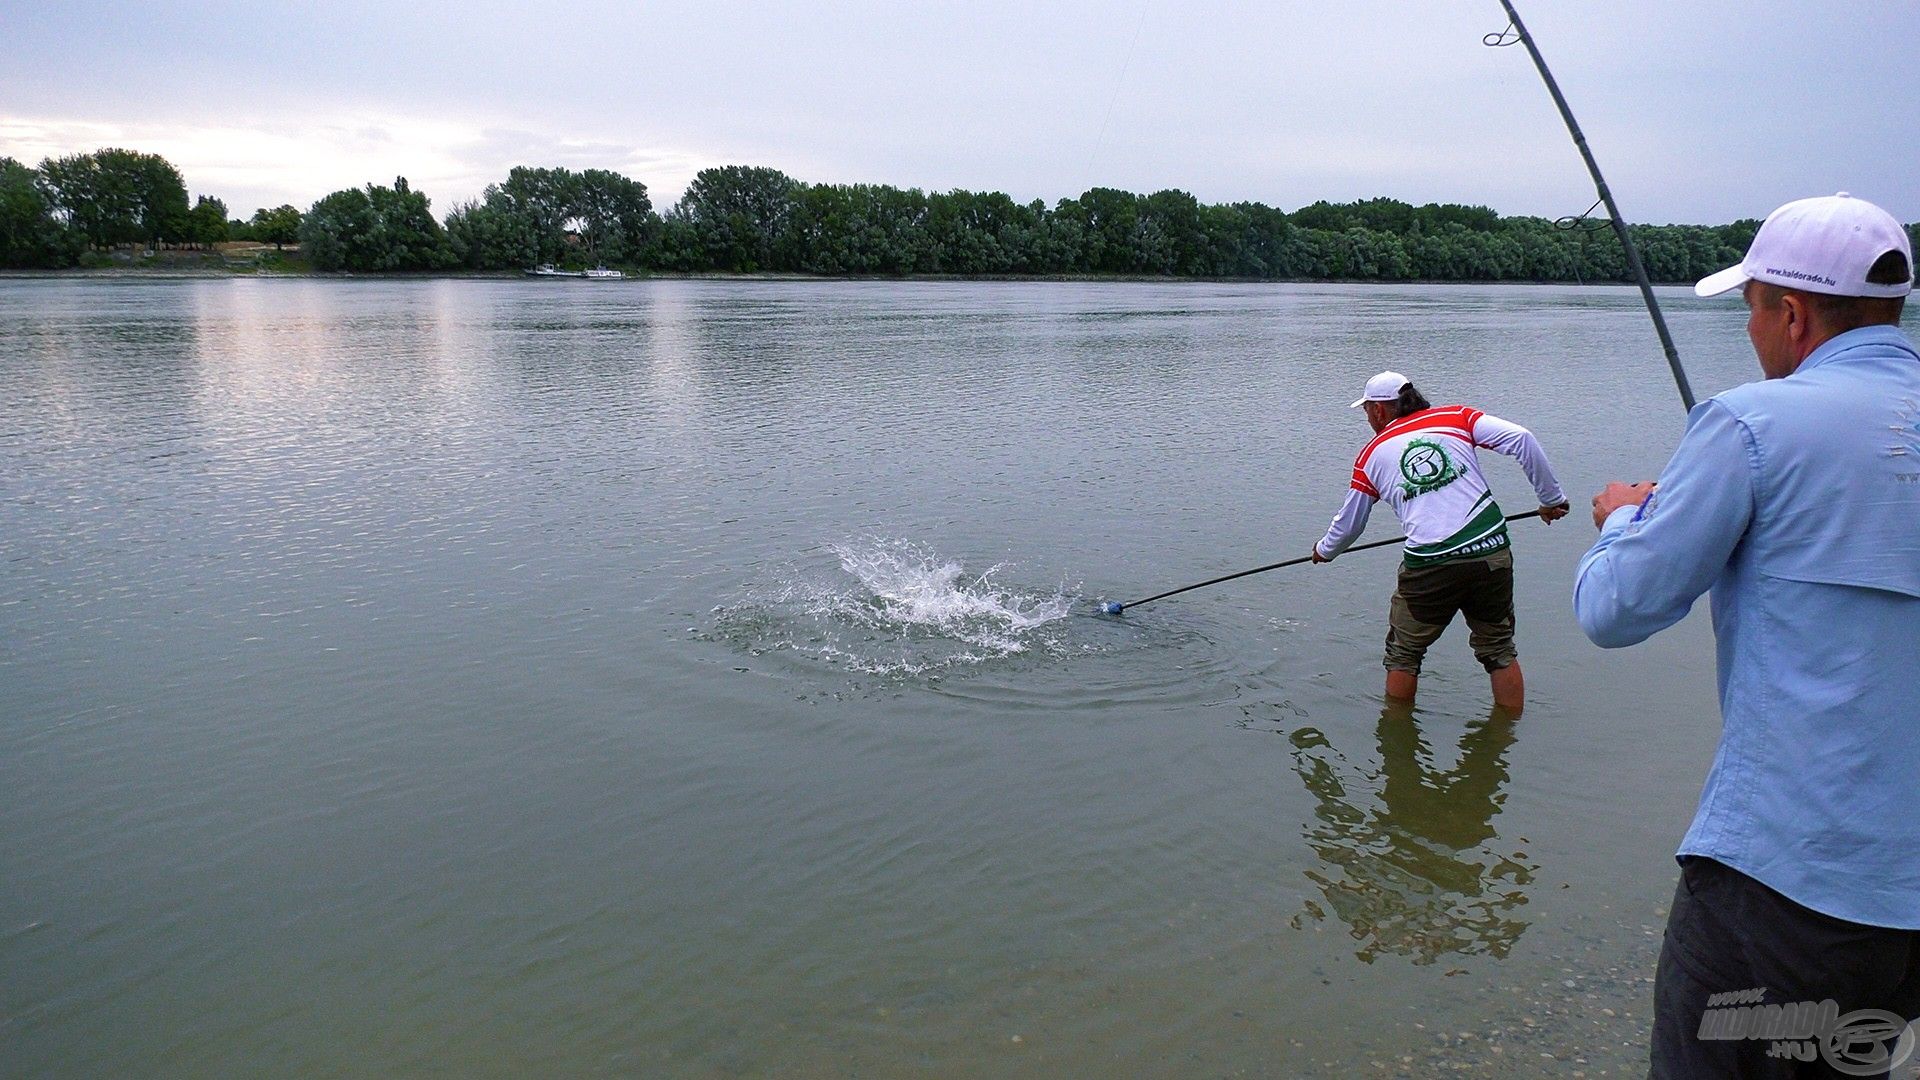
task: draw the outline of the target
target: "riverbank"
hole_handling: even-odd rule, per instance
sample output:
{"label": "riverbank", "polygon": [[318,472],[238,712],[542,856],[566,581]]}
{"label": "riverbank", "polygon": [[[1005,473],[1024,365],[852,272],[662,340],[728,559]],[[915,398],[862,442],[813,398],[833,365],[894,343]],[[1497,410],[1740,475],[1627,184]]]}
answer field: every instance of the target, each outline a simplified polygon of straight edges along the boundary
{"label": "riverbank", "polygon": [[[1193,277],[1137,275],[996,274],[820,275],[785,272],[739,273],[627,270],[625,278],[596,281],[596,286],[654,280],[753,281],[1126,283],[1278,284],[1520,286],[1632,286],[1630,281],[1426,279],[1286,278]],[[148,280],[171,279],[300,278],[324,280],[530,280],[529,276],[519,271],[420,271],[383,273],[326,271],[280,266],[227,266],[199,264],[180,266],[124,266],[59,269],[0,269],[0,280],[45,278],[66,279],[86,278]],[[1655,281],[1656,286],[1688,286],[1689,281]]]}

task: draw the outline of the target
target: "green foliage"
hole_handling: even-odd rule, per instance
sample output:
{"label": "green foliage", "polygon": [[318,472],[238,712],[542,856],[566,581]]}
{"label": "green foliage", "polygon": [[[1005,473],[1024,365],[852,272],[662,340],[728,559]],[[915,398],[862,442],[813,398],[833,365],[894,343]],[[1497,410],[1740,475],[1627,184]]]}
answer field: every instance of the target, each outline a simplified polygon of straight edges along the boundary
{"label": "green foliage", "polygon": [[[799,183],[778,170],[761,167],[728,166],[703,170],[696,175],[676,209],[688,230],[692,256],[702,269],[737,272],[794,269],[793,260],[799,249],[787,235],[794,222]],[[788,258],[776,262],[776,251],[784,247]]]}
{"label": "green foliage", "polygon": [[185,185],[180,173],[161,156],[128,150],[107,149],[44,161],[39,168],[41,188],[56,214],[96,248],[131,243],[158,244],[191,240],[192,224]]}
{"label": "green foliage", "polygon": [[589,169],[576,175],[568,222],[586,244],[588,261],[598,264],[636,262],[646,247],[657,225],[645,184],[607,170]]}
{"label": "green foliage", "polygon": [[688,272],[709,269],[694,226],[684,211],[676,206],[661,218],[652,241],[643,251],[641,260],[644,265],[661,270]]}
{"label": "green foliage", "polygon": [[534,245],[534,262],[560,263],[565,258],[567,224],[572,215],[579,180],[569,170],[521,167],[514,167],[504,184],[487,191],[487,202],[516,219],[518,224],[529,231]]}
{"label": "green foliage", "polygon": [[75,265],[81,245],[76,235],[64,228],[56,218],[38,180],[38,173],[11,158],[0,158],[0,266],[15,268],[57,268]]}
{"label": "green foliage", "polygon": [[484,201],[457,204],[446,220],[446,233],[451,251],[458,264],[474,270],[524,269],[543,261],[537,232],[532,222],[514,212],[499,196],[499,188],[490,185]]}
{"label": "green foliage", "polygon": [[[1265,279],[1623,282],[1631,279],[1622,247],[1604,219],[1569,227],[1537,217],[1502,217],[1490,208],[1375,198],[1348,203],[1316,202],[1290,213],[1260,203],[1204,204],[1181,190],[1142,194],[1097,187],[1053,205],[1018,202],[999,192],[934,192],[866,184],[806,184],[772,168],[737,166],[703,169],[674,207],[656,215],[644,184],[608,170],[517,167],[475,201],[456,205],[442,227],[406,181],[332,193],[303,215],[291,205],[259,210],[249,222],[227,221],[221,200],[203,196],[190,208],[180,173],[158,155],[105,149],[43,162],[38,171],[0,158],[0,266],[62,266],[115,260],[86,258],[87,251],[127,244],[212,243],[229,238],[305,246],[302,262],[322,270],[429,270],[458,265],[478,270],[515,270],[541,263],[576,266],[599,263],[685,272],[788,272],[842,275],[1117,275]],[[1632,232],[1649,276],[1658,281],[1691,281],[1739,260],[1760,222],[1750,219],[1719,226],[1635,225]]]}
{"label": "green foliage", "polygon": [[778,235],[781,259],[753,255],[762,269],[796,269],[807,273],[896,275],[940,270],[927,225],[928,203],[921,191],[869,185],[795,185],[793,201],[783,234]]}
{"label": "green foliage", "polygon": [[349,245],[370,232],[373,226],[371,200],[363,189],[346,189],[326,196],[316,202],[304,215],[299,234],[302,249],[317,269],[328,270],[349,268]]}
{"label": "green foliage", "polygon": [[297,243],[303,215],[289,203],[278,207],[257,209],[250,222],[251,238],[260,243],[273,243],[279,250],[287,243]]}
{"label": "green foliage", "polygon": [[642,261],[660,226],[644,184],[607,170],[541,169],[516,166],[503,184],[490,185],[479,201],[457,205],[445,223],[453,254],[461,264],[477,270],[523,269],[542,263],[565,265],[618,263],[631,265]]}
{"label": "green foliage", "polygon": [[189,215],[186,239],[193,243],[209,246],[229,240],[227,209],[222,200],[201,195]]}
{"label": "green foliage", "polygon": [[1041,234],[1039,226],[1045,211],[1043,204],[1021,205],[1001,193],[978,193],[956,190],[926,196],[924,215],[927,249],[924,257],[941,272],[965,275],[1027,273],[1034,271]]}
{"label": "green foliage", "polygon": [[[770,169],[732,167],[703,171],[680,204],[668,211],[642,261],[657,269],[732,272],[767,270],[825,274],[1095,274],[1269,279],[1625,281],[1629,276],[1623,252],[1603,221],[1566,229],[1539,217],[1503,218],[1487,207],[1440,204],[1415,205],[1383,197],[1345,204],[1318,202],[1289,215],[1259,202],[1204,206],[1187,193],[1171,189],[1146,195],[1099,187],[1054,205],[1016,203],[1002,194],[958,191],[931,194],[879,185],[808,185]],[[1739,260],[1757,222],[1723,226],[1641,226],[1634,231],[1651,276],[1664,281],[1690,281]]]}
{"label": "green foliage", "polygon": [[302,247],[316,269],[373,272],[443,269],[454,264],[454,257],[440,224],[432,217],[428,197],[411,189],[403,176],[391,188],[375,185],[336,192],[316,202],[303,219],[298,231]]}

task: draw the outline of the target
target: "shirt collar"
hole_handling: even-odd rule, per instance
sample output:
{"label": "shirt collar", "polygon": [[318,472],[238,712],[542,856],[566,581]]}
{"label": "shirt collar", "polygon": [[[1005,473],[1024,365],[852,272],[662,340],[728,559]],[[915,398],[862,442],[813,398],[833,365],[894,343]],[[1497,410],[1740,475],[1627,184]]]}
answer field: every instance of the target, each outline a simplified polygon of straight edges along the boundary
{"label": "shirt collar", "polygon": [[1810,369],[1833,359],[1842,353],[1859,346],[1881,344],[1892,345],[1911,353],[1916,351],[1913,344],[1897,325],[1877,324],[1847,331],[1828,339],[1807,356],[1795,370],[1795,374]]}

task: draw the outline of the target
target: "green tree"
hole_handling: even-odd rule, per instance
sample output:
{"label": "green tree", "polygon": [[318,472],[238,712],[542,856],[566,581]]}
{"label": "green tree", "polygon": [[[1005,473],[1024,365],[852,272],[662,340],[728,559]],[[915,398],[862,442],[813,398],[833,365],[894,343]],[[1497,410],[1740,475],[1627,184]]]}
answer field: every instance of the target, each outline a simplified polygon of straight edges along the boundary
{"label": "green tree", "polygon": [[701,269],[747,272],[793,268],[776,261],[776,252],[791,247],[786,234],[793,221],[800,185],[785,174],[773,168],[731,166],[701,170],[696,176],[676,208],[690,230]]}
{"label": "green tree", "polygon": [[455,262],[440,224],[433,218],[426,195],[412,190],[404,177],[399,177],[392,188],[374,185],[336,192],[316,202],[304,217],[299,233],[303,249],[316,269],[376,272],[442,269]]}
{"label": "green tree", "polygon": [[961,274],[1001,274],[1033,271],[1035,241],[1045,209],[1041,202],[1023,206],[1002,193],[980,193],[957,190],[926,196],[925,226],[930,246],[928,256],[940,271]]}
{"label": "green tree", "polygon": [[228,226],[227,209],[223,201],[207,196],[200,196],[190,214],[185,238],[192,243],[209,246],[228,240]]}
{"label": "green tree", "polygon": [[55,211],[97,248],[132,243],[159,244],[187,239],[191,226],[187,192],[181,174],[161,156],[128,150],[107,149],[45,161],[40,168],[42,188]]}
{"label": "green tree", "polygon": [[576,217],[579,198],[579,177],[566,168],[537,168],[521,166],[511,169],[507,180],[497,188],[497,196],[490,191],[487,203],[519,220],[532,236],[535,247],[534,262],[559,263],[567,261],[569,223]]}
{"label": "green tree", "polygon": [[802,185],[795,188],[792,207],[769,265],[826,274],[900,274],[938,271],[943,265],[929,225],[927,197],[917,189],[904,190],[884,185]]}
{"label": "green tree", "polygon": [[1136,231],[1139,220],[1139,197],[1132,193],[1109,188],[1092,188],[1075,199],[1062,201],[1054,212],[1077,222],[1082,238],[1080,263],[1085,271],[1096,273],[1135,273],[1139,264]]}
{"label": "green tree", "polygon": [[502,196],[498,187],[489,185],[481,201],[457,204],[446,220],[446,234],[452,254],[460,264],[475,270],[504,270],[529,268],[540,262],[540,247],[533,223],[515,213],[510,202]]}
{"label": "green tree", "polygon": [[0,157],[0,266],[19,268],[46,268],[71,266],[78,255],[77,235],[65,228],[57,218],[39,182],[39,173],[10,158]]}
{"label": "green tree", "polygon": [[288,203],[278,207],[257,209],[251,220],[252,239],[261,243],[273,243],[277,249],[283,249],[285,244],[298,241],[302,216],[299,210]]}
{"label": "green tree", "polygon": [[1139,272],[1202,276],[1208,274],[1213,263],[1208,237],[1199,202],[1188,192],[1168,189],[1153,193],[1139,202],[1139,213],[1142,226],[1139,236]]}
{"label": "green tree", "polygon": [[337,191],[315,202],[304,215],[299,232],[300,245],[313,266],[321,270],[358,269],[353,263],[356,248],[373,229],[371,201],[365,190],[356,188]]}
{"label": "green tree", "polygon": [[644,265],[661,270],[688,272],[710,269],[701,250],[697,231],[683,209],[677,205],[661,216],[657,230],[640,257]]}
{"label": "green tree", "polygon": [[569,220],[587,247],[590,259],[596,262],[632,263],[640,258],[658,225],[645,184],[608,170],[588,169],[578,174],[573,183],[573,199]]}

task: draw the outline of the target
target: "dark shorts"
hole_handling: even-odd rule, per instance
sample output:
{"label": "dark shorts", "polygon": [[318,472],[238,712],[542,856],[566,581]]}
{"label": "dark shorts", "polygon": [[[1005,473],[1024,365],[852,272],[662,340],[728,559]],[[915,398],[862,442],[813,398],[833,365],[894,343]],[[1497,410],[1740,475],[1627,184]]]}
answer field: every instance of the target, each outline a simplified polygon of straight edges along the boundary
{"label": "dark shorts", "polygon": [[1511,550],[1502,550],[1484,558],[1417,568],[1403,566],[1391,605],[1384,660],[1385,668],[1418,675],[1428,648],[1439,638],[1457,613],[1464,615],[1474,655],[1489,672],[1510,666],[1517,658],[1514,640],[1513,568]]}
{"label": "dark shorts", "polygon": [[[1920,1014],[1920,931],[1883,928],[1845,921],[1808,909],[1739,871],[1705,857],[1685,856],[1657,968],[1650,1078],[1774,1078],[1887,1076],[1889,1067],[1909,1076],[1920,1051],[1892,1061],[1888,1056],[1906,1053],[1896,1029]],[[1810,1026],[1816,1033],[1810,1038],[1773,1038],[1796,1035]],[[1840,1038],[1824,1038],[1818,1033],[1823,1022]],[[1863,1015],[1856,1010],[1881,1010],[1883,1016]]]}

